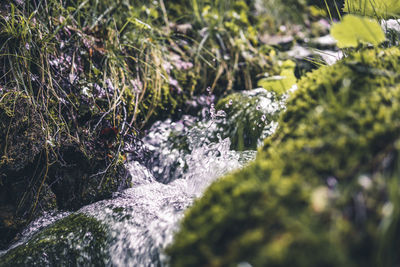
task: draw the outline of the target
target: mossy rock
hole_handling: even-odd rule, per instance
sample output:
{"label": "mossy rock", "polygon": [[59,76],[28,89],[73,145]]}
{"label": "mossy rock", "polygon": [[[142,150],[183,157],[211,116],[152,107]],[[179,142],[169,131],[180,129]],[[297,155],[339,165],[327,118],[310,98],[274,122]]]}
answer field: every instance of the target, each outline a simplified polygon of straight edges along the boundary
{"label": "mossy rock", "polygon": [[286,96],[280,95],[260,88],[254,90],[237,93],[232,94],[220,100],[215,109],[222,110],[226,113],[226,117],[222,120],[217,121],[218,132],[222,138],[230,137],[231,142],[231,149],[241,151],[251,149],[255,150],[261,138],[261,140],[273,133],[280,113],[284,108],[285,100]]}
{"label": "mossy rock", "polygon": [[73,214],[55,223],[34,236],[31,240],[26,243],[11,250],[0,258],[0,266],[4,267],[9,266],[104,266],[108,258],[106,242],[106,230],[104,226],[94,218],[81,214]]}
{"label": "mossy rock", "polygon": [[266,140],[254,163],[242,170],[227,176],[215,182],[187,213],[173,244],[167,250],[172,266],[235,266],[246,261],[253,266],[394,266],[399,264],[398,245],[400,198],[399,176],[400,136],[400,49],[394,48],[386,50],[369,50],[353,54],[334,65],[323,67],[309,74],[299,82],[299,89],[288,102],[287,110],[281,118],[279,128],[275,134]]}

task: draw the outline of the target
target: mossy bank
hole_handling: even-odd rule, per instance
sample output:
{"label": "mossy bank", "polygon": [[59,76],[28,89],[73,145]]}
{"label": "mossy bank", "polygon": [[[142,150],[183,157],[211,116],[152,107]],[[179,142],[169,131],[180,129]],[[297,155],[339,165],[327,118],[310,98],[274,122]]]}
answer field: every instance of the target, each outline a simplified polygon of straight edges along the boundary
{"label": "mossy bank", "polygon": [[278,131],[266,140],[254,163],[242,170],[227,176],[214,183],[187,213],[182,223],[181,230],[176,234],[174,244],[167,249],[172,266],[235,266],[246,261],[253,266],[394,266],[399,264],[400,190],[399,172],[400,168],[400,49],[393,48],[386,50],[374,49],[352,54],[335,65],[320,68],[301,80],[298,84],[299,88],[289,100],[286,111],[280,119]]}

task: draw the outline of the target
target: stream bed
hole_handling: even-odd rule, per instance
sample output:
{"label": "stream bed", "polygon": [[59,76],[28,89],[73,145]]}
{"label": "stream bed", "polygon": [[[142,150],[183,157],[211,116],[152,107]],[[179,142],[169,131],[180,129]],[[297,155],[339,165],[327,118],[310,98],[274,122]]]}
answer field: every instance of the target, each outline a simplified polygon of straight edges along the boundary
{"label": "stream bed", "polygon": [[[115,193],[111,199],[100,201],[84,207],[75,213],[67,212],[56,212],[47,214],[30,224],[24,231],[20,240],[5,251],[0,251],[0,266],[8,266],[12,262],[24,265],[34,265],[38,266],[60,264],[86,266],[98,265],[113,266],[166,266],[169,258],[162,252],[173,240],[173,236],[185,211],[203,192],[212,182],[227,173],[241,168],[255,158],[256,151],[252,149],[237,151],[231,149],[231,140],[224,132],[224,126],[232,123],[224,110],[216,110],[215,104],[203,108],[198,117],[186,115],[176,122],[169,120],[156,122],[143,139],[143,145],[150,153],[150,158],[144,163],[128,159],[127,167],[132,177],[132,187]],[[276,127],[276,122],[264,119],[269,115],[280,112],[285,103],[277,101],[272,93],[257,89],[250,92],[243,93],[250,101],[232,116],[234,120],[243,119],[238,115],[255,111],[257,116],[262,117],[263,124],[259,123],[255,126],[261,128],[258,142],[273,132]],[[235,105],[234,101],[229,100],[225,107],[228,112],[231,105]],[[82,219],[78,216],[86,216]]]}

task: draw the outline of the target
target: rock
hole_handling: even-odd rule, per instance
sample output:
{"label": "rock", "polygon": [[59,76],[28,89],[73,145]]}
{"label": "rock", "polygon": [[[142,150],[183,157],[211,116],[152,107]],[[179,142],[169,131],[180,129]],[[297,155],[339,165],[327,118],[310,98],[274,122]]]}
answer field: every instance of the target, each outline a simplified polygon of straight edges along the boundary
{"label": "rock", "polygon": [[393,19],[388,19],[390,20],[382,20],[381,22],[381,26],[385,33],[388,41],[389,45],[393,46],[397,46],[399,45],[400,31],[400,21],[398,18],[397,20]]}
{"label": "rock", "polygon": [[301,78],[306,73],[311,71],[317,69],[320,64],[324,64],[325,63],[321,56],[319,55],[317,51],[298,45],[295,45],[291,50],[286,53],[286,55],[290,58],[295,60],[296,64],[295,70],[295,74],[296,78]]}
{"label": "rock", "polygon": [[320,56],[326,64],[331,65],[335,63],[339,60],[343,58],[343,53],[341,50],[337,51],[324,50],[320,51],[319,50],[315,51],[315,54]]}
{"label": "rock", "polygon": [[[43,118],[43,114],[34,104],[31,98],[17,91],[10,91],[3,95],[0,105],[0,135],[4,137],[0,139],[0,248],[5,248],[21,229],[44,212],[59,208],[70,210],[75,210],[87,204],[106,198],[111,197],[112,193],[129,186],[130,177],[123,163],[123,159],[110,159],[116,150],[103,144],[101,139],[97,140],[81,135],[81,142],[74,142],[67,138],[58,141],[57,145],[47,136],[50,136],[42,126],[47,123]],[[51,124],[46,126],[50,132],[59,126]]]}
{"label": "rock", "polygon": [[[32,194],[33,184],[29,179],[27,173],[32,174],[44,148],[45,140],[40,116],[33,107],[30,99],[23,94],[15,91],[12,91],[3,97],[0,106],[0,134],[3,138],[0,139],[0,242],[0,248],[4,247],[15,235],[26,222],[28,216],[35,202],[34,196]],[[37,202],[36,204],[43,206],[51,206],[51,197]],[[45,185],[40,196],[45,196],[47,191],[51,194]]]}
{"label": "rock", "polygon": [[55,223],[32,237],[32,239],[25,244],[12,249],[2,256],[0,256],[0,267],[13,266],[104,266],[108,257],[106,241],[107,237],[105,227],[94,218],[81,214],[73,214]]}
{"label": "rock", "polygon": [[231,149],[241,151],[250,149],[255,150],[262,140],[273,133],[277,126],[277,122],[279,115],[284,108],[287,95],[280,95],[276,93],[268,91],[262,88],[240,92],[232,94],[220,100],[215,108],[218,110],[223,110],[226,114],[223,119],[217,122],[217,133],[223,138],[229,137],[231,141]]}
{"label": "rock", "polygon": [[295,45],[291,50],[287,52],[287,54],[290,58],[301,59],[311,56],[312,54],[311,50],[302,46],[298,45]]}
{"label": "rock", "polygon": [[337,47],[336,45],[337,41],[329,34],[324,36],[313,38],[311,39],[306,42],[307,46],[310,47],[316,48],[322,50],[329,50],[336,49],[337,51]]}
{"label": "rock", "polygon": [[125,168],[122,160],[114,164],[111,163],[104,158],[104,151],[95,149],[89,150],[90,154],[85,154],[77,145],[71,144],[65,144],[62,150],[63,160],[66,165],[56,164],[49,172],[49,183],[52,184],[52,188],[57,198],[57,206],[62,209],[72,210],[76,210],[83,206],[99,200],[111,197],[113,192],[129,187],[130,183],[130,176],[128,172]]}
{"label": "rock", "polygon": [[325,66],[309,74],[299,82],[297,90],[287,104],[287,109],[279,121],[280,125],[275,134],[265,140],[264,147],[259,151],[256,161],[246,168],[216,181],[186,214],[173,245],[167,249],[171,266],[186,266],[197,265],[228,266],[246,262],[254,266],[393,266],[400,264],[399,249],[399,221],[400,193],[398,180],[400,147],[400,78],[397,74],[400,70],[400,49],[394,48],[386,50],[368,50],[353,54],[331,66]]}

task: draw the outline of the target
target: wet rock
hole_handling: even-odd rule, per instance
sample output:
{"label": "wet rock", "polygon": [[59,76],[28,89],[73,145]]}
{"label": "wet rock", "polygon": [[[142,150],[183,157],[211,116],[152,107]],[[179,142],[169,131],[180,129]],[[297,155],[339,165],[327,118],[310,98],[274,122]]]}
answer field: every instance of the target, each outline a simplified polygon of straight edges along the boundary
{"label": "wet rock", "polygon": [[9,266],[82,266],[105,266],[105,263],[108,258],[106,242],[107,238],[105,226],[93,218],[82,214],[75,214],[67,217],[59,221],[32,237],[32,239],[25,244],[17,247],[9,251],[4,255],[0,256],[0,266],[4,267]]}
{"label": "wet rock", "polygon": [[277,126],[277,122],[280,112],[284,110],[285,102],[288,95],[282,95],[260,88],[253,90],[232,94],[220,100],[215,109],[222,110],[227,114],[221,120],[217,122],[217,133],[223,138],[229,137],[232,143],[230,148],[240,151],[251,149],[255,151],[262,140],[273,133]]}
{"label": "wet rock", "polygon": [[325,66],[309,74],[299,82],[297,90],[287,104],[287,109],[279,121],[280,126],[277,132],[266,140],[254,163],[242,170],[219,180],[209,187],[202,198],[187,212],[180,231],[176,234],[174,243],[168,250],[172,266],[207,265],[226,266],[244,262],[257,266],[394,266],[400,263],[398,254],[399,218],[398,213],[400,192],[398,183],[400,147],[400,79],[397,74],[400,70],[400,50],[396,48],[387,50],[368,50],[350,55],[345,59],[331,66]]}

